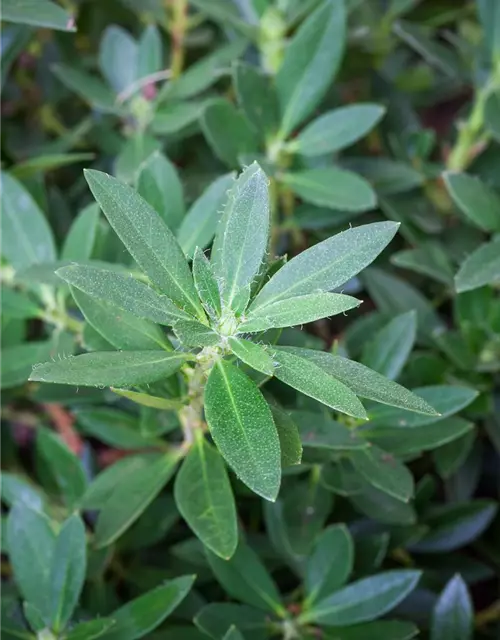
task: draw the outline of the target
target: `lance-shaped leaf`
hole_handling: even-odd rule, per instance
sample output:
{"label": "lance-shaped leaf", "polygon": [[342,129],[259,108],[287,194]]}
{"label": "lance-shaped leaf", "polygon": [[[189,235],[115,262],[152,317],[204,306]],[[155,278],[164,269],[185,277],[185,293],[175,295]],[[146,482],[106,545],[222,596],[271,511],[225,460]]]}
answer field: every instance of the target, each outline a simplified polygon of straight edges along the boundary
{"label": "lance-shaped leaf", "polygon": [[474,615],[474,610],[471,598],[466,584],[460,575],[456,574],[447,584],[440,596],[434,608],[431,624],[431,640],[471,640],[473,637]]}
{"label": "lance-shaped leaf", "polygon": [[221,312],[221,300],[219,288],[211,264],[199,247],[197,247],[194,254],[192,267],[195,284],[198,294],[205,308],[211,316],[219,316]]}
{"label": "lance-shaped leaf", "polygon": [[149,277],[152,282],[182,309],[203,319],[204,313],[196,293],[192,276],[180,246],[172,233],[154,209],[147,203],[131,188],[105,173],[86,169],[85,176],[93,194],[110,223],[132,256]]}
{"label": "lance-shaped leaf", "polygon": [[219,361],[212,367],[205,390],[205,413],[212,436],[221,453],[240,479],[255,492],[269,500],[275,499],[279,489],[281,476],[279,440],[270,409],[261,393],[253,381],[233,365],[225,361]]}
{"label": "lance-shaped leaf", "polygon": [[397,231],[400,223],[388,222],[381,222],[353,228],[338,234],[306,250],[288,262],[266,283],[250,306],[249,313],[278,301],[319,291],[330,291],[339,287],[362,270],[373,261],[392,239]]}
{"label": "lance-shaped leaf", "polygon": [[303,446],[309,448],[322,448],[336,450],[345,450],[362,449],[369,446],[368,442],[362,438],[354,431],[347,428],[346,426],[334,421],[328,414],[316,413],[305,411],[293,411],[292,416],[298,427]]}
{"label": "lance-shaped leaf", "polygon": [[358,418],[366,419],[367,416],[363,406],[353,392],[349,388],[327,373],[310,359],[287,349],[280,348],[275,350],[274,359],[277,364],[274,374],[278,379],[309,396],[336,410]]}
{"label": "lance-shaped leaf", "polygon": [[227,339],[233,353],[246,364],[258,371],[267,375],[273,376],[275,366],[271,355],[260,345],[244,339],[232,336]]}
{"label": "lance-shaped leaf", "polygon": [[237,546],[238,536],[236,513],[234,498],[224,462],[216,449],[208,443],[202,434],[197,437],[176,478],[174,489],[175,501],[181,514],[191,528],[207,548],[217,555],[227,560],[232,556]]}
{"label": "lance-shaped leaf", "polygon": [[258,164],[254,163],[239,176],[231,189],[217,233],[213,248],[212,259],[215,274],[221,285],[223,298],[227,306],[230,306],[239,291],[250,285],[256,276],[264,258],[268,242],[270,209],[267,177]]}
{"label": "lance-shaped leaf", "polygon": [[184,346],[195,347],[207,347],[217,345],[220,341],[220,336],[209,327],[194,320],[183,320],[176,323],[173,328],[174,332],[180,341]]}
{"label": "lance-shaped leaf", "polygon": [[240,155],[255,153],[257,149],[257,140],[255,131],[242,113],[231,103],[224,99],[216,99],[209,102],[204,111],[201,121],[202,128],[208,143],[216,156],[230,167],[236,167],[240,164],[239,159]]}
{"label": "lance-shaped leaf", "polygon": [[283,137],[287,137],[293,129],[311,113],[323,97],[336,73],[340,63],[344,47],[346,26],[346,14],[343,0],[326,0],[303,23],[286,49],[283,62],[276,77],[276,83],[282,114],[281,132]]}
{"label": "lance-shaped leaf", "polygon": [[469,255],[462,264],[458,272],[455,277],[455,285],[457,292],[461,293],[475,289],[488,284],[497,284],[500,280],[500,240],[494,240],[480,246]]}
{"label": "lance-shaped leaf", "polygon": [[110,270],[93,268],[83,265],[72,265],[58,269],[57,274],[68,283],[91,297],[110,303],[140,318],[166,325],[171,325],[181,319],[190,319],[189,315],[177,307],[167,296],[156,293],[153,289],[129,276],[123,275]]}
{"label": "lance-shaped leaf", "polygon": [[97,234],[100,212],[99,207],[94,202],[83,209],[74,220],[64,242],[61,253],[61,260],[70,260],[75,261],[88,260],[91,256]]}
{"label": "lance-shaped leaf", "polygon": [[316,119],[304,129],[296,139],[289,145],[290,149],[304,156],[314,156],[336,152],[354,143],[368,133],[380,120],[385,112],[385,108],[375,104],[356,104],[333,110]]}
{"label": "lance-shaped leaf", "polygon": [[258,332],[273,328],[279,328],[305,324],[323,318],[339,314],[359,306],[361,302],[353,297],[341,294],[323,292],[298,296],[276,302],[257,309],[254,313],[250,312],[239,328],[239,332]]}
{"label": "lance-shaped leaf", "polygon": [[72,356],[65,360],[41,364],[33,369],[29,380],[82,386],[106,386],[124,387],[153,382],[172,375],[188,360],[193,359],[192,354],[152,351],[126,351],[122,352],[99,352]]}
{"label": "lance-shaped leaf", "polygon": [[464,173],[444,172],[443,177],[449,193],[457,206],[476,226],[485,231],[500,231],[500,196],[478,178]]}
{"label": "lance-shaped leaf", "polygon": [[253,66],[243,62],[238,62],[234,68],[234,75],[235,89],[240,103],[248,119],[259,133],[267,135],[277,132],[279,121],[279,110],[276,92],[271,82],[270,78]]}
{"label": "lance-shaped leaf", "polygon": [[393,456],[380,449],[373,445],[361,451],[352,451],[350,454],[350,459],[357,471],[371,484],[377,488],[399,500],[406,502],[412,497],[414,490],[413,476],[403,463],[398,460]]}
{"label": "lance-shaped leaf", "polygon": [[2,20],[10,22],[48,28],[63,31],[76,31],[73,17],[60,6],[49,0],[4,0],[2,7]]}
{"label": "lance-shaped leaf", "polygon": [[283,347],[284,350],[302,358],[306,358],[331,376],[337,379],[351,389],[356,395],[385,404],[402,408],[406,410],[437,417],[438,413],[433,407],[422,398],[411,392],[400,385],[356,362],[327,352],[321,352],[316,350],[291,347]]}
{"label": "lance-shaped leaf", "polygon": [[186,255],[191,258],[197,246],[203,249],[209,245],[215,234],[221,211],[227,199],[227,193],[234,181],[232,172],[219,177],[209,186],[193,204],[184,218],[177,233],[178,242]]}
{"label": "lance-shaped leaf", "polygon": [[175,167],[166,156],[156,151],[141,165],[137,183],[137,191],[158,213],[171,230],[178,229],[184,215],[184,197],[182,184],[177,171]]}

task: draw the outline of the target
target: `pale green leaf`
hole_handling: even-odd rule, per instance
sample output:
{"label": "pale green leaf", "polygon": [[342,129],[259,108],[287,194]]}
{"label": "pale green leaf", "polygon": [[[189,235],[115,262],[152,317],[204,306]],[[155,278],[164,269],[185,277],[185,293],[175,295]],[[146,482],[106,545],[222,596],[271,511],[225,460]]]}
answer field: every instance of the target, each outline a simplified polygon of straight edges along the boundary
{"label": "pale green leaf", "polygon": [[208,347],[217,345],[220,341],[220,336],[209,327],[200,323],[193,319],[194,320],[180,320],[173,325],[174,332],[182,345],[190,347]]}
{"label": "pale green leaf", "polygon": [[163,50],[161,36],[158,27],[153,24],[149,24],[143,31],[138,43],[137,62],[137,79],[143,78],[161,70],[163,63]]}
{"label": "pale green leaf", "polygon": [[430,636],[431,640],[472,640],[474,633],[473,629],[474,625],[474,607],[466,584],[460,575],[456,574],[446,585],[434,607],[431,623]]}
{"label": "pale green leaf", "polygon": [[445,172],[443,175],[444,181],[451,196],[456,205],[467,217],[471,221],[482,230],[487,231],[500,231],[500,196],[492,189],[476,177],[463,173]]}
{"label": "pale green leaf", "polygon": [[61,253],[61,260],[68,260],[75,261],[88,260],[91,256],[95,242],[97,233],[100,212],[97,205],[93,203],[84,208],[78,215],[73,222],[64,242]]}
{"label": "pale green leaf", "polygon": [[275,366],[271,355],[264,347],[245,339],[232,336],[228,338],[228,343],[232,351],[240,360],[254,369],[269,376],[273,376]]}
{"label": "pale green leaf", "polygon": [[281,464],[282,468],[296,465],[300,465],[302,457],[302,445],[298,428],[291,415],[275,402],[268,399],[274,422],[277,430],[280,443],[281,455]]}
{"label": "pale green leaf", "polygon": [[109,85],[113,88],[116,93],[120,93],[134,83],[137,78],[138,46],[136,41],[129,33],[119,26],[112,24],[105,29],[99,48],[99,65],[102,73]]}
{"label": "pale green leaf", "polygon": [[185,212],[183,188],[179,175],[175,167],[165,155],[156,151],[141,165],[137,181],[137,191],[157,212],[171,230],[177,229],[181,223]]}

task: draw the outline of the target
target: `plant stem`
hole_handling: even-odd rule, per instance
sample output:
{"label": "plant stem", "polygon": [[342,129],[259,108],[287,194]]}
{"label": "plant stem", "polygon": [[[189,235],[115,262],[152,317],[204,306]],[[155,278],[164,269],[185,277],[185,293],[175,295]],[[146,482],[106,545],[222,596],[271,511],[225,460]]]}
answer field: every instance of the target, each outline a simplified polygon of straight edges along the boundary
{"label": "plant stem", "polygon": [[185,56],[184,40],[188,25],[188,4],[187,0],[172,0],[171,6],[172,8],[172,24],[170,29],[170,33],[172,38],[172,55],[170,69],[172,79],[178,78],[182,72],[184,66]]}

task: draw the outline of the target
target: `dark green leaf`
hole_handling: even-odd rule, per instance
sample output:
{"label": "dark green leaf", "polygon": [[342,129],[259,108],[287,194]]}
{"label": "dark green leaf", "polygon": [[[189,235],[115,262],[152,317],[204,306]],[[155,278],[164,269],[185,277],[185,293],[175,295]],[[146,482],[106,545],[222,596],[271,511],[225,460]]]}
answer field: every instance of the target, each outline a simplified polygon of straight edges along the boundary
{"label": "dark green leaf", "polygon": [[76,261],[88,260],[91,256],[95,242],[97,233],[100,212],[97,204],[91,204],[84,208],[75,219],[65,239],[61,253],[61,260]]}
{"label": "dark green leaf", "polygon": [[361,451],[354,451],[350,452],[350,459],[357,471],[371,484],[382,491],[404,502],[408,502],[412,496],[414,491],[414,484],[412,475],[405,465],[396,459],[390,454],[385,452],[377,447],[373,445],[368,448]]}
{"label": "dark green leaf", "polygon": [[208,347],[217,345],[220,341],[220,336],[209,327],[194,320],[179,320],[173,327],[174,332],[183,346],[194,347]]}
{"label": "dark green leaf", "polygon": [[67,640],[93,640],[100,637],[114,625],[114,620],[107,618],[98,618],[85,622],[81,622],[71,629],[65,636]]}
{"label": "dark green leaf", "polygon": [[150,447],[157,447],[161,441],[152,438],[148,438],[139,432],[139,419],[129,414],[114,408],[101,407],[81,408],[76,411],[76,417],[78,425],[83,428],[84,433],[118,449],[133,450]]}
{"label": "dark green leaf", "polygon": [[238,538],[236,510],[231,487],[224,463],[216,449],[207,443],[201,434],[195,441],[176,478],[174,492],[176,503],[181,515],[207,548],[217,555],[227,560],[231,557],[236,549]]}
{"label": "dark green leaf", "polygon": [[369,638],[382,638],[385,640],[410,640],[419,634],[418,628],[411,622],[385,620],[383,621],[377,621],[359,625],[337,628],[330,633],[326,632],[323,640],[366,640]]}
{"label": "dark green leaf", "polygon": [[205,412],[210,431],[219,450],[241,480],[257,493],[268,500],[274,500],[278,492],[281,478],[279,440],[270,409],[258,388],[246,375],[233,365],[225,361],[219,361],[212,367],[205,390]]}
{"label": "dark green leaf", "polygon": [[234,79],[238,100],[241,105],[248,120],[263,137],[269,137],[277,131],[279,122],[279,111],[276,93],[269,80],[259,69],[244,62],[238,62],[234,68]]}
{"label": "dark green leaf", "polygon": [[238,624],[238,626],[245,634],[245,638],[252,638],[252,640],[266,640],[268,637],[267,630],[269,617],[267,612],[246,605],[242,605],[231,603],[211,603],[202,608],[194,620],[196,626],[211,637],[219,640],[232,624]]}
{"label": "dark green leaf", "polygon": [[455,284],[456,290],[460,293],[466,291],[473,290],[488,284],[494,285],[500,282],[500,240],[496,240],[483,244],[469,255],[463,263],[455,277]]}
{"label": "dark green leaf", "polygon": [[346,451],[353,449],[362,449],[367,447],[368,443],[363,439],[358,436],[356,432],[349,429],[345,426],[331,419],[329,415],[320,413],[321,414],[303,411],[294,411],[291,416],[297,424],[303,446],[307,448],[322,448],[335,450]]}
{"label": "dark green leaf", "polygon": [[272,413],[274,422],[277,430],[280,443],[281,455],[281,464],[282,468],[290,466],[299,465],[302,458],[302,444],[297,426],[291,416],[274,401],[270,401],[269,405]]}
{"label": "dark green leaf", "polygon": [[171,230],[177,229],[181,223],[185,213],[183,188],[177,171],[175,167],[166,156],[159,152],[154,152],[141,166],[137,181],[137,191],[158,213]]}
{"label": "dark green leaf", "polygon": [[162,70],[163,61],[162,40],[158,29],[155,25],[151,24],[146,27],[142,33],[138,44],[137,61],[137,78],[143,78]]}
{"label": "dark green leaf", "polygon": [[362,360],[364,365],[373,370],[392,380],[396,379],[401,372],[412,350],[416,336],[416,315],[414,311],[409,311],[394,318],[378,332],[371,341],[367,342],[364,348]]}
{"label": "dark green leaf", "polygon": [[53,342],[49,341],[31,342],[2,349],[1,366],[1,388],[6,389],[11,388],[24,383],[29,379],[33,367],[38,365],[49,358],[53,354],[54,348]]}
{"label": "dark green leaf", "polygon": [[43,312],[43,310],[24,293],[3,287],[1,293],[1,297],[2,313],[9,318],[20,319],[39,317]]}
{"label": "dark green leaf", "polygon": [[445,172],[443,177],[448,190],[454,202],[459,208],[476,226],[485,231],[500,231],[500,196],[479,179],[464,173]]}
{"label": "dark green leaf", "polygon": [[221,316],[221,298],[218,284],[210,262],[199,247],[196,247],[194,255],[192,268],[195,285],[199,296],[206,310],[212,318]]}
{"label": "dark green leaf", "polygon": [[2,20],[9,22],[31,25],[37,27],[42,27],[65,31],[76,31],[74,23],[74,18],[60,6],[48,0],[4,0],[2,7]]}
{"label": "dark green leaf", "polygon": [[93,107],[105,113],[112,113],[119,112],[120,108],[116,103],[114,94],[102,81],[95,77],[88,74],[80,69],[71,67],[65,64],[56,64],[52,67],[52,71],[61,82]]}

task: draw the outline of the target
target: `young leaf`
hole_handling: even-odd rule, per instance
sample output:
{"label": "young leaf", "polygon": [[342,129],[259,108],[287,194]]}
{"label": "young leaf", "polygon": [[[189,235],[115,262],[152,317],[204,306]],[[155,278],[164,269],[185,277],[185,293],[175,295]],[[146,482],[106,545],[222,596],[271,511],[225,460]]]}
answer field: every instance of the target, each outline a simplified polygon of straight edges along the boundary
{"label": "young leaf", "polygon": [[48,605],[48,590],[50,571],[54,555],[56,537],[50,521],[45,515],[30,508],[21,502],[17,502],[12,508],[7,519],[6,537],[9,550],[9,557],[17,585],[24,599],[39,610],[46,617]]}
{"label": "young leaf", "polygon": [[176,306],[167,296],[158,294],[151,288],[132,277],[123,275],[110,270],[93,268],[83,265],[71,265],[57,270],[57,275],[73,286],[91,297],[114,305],[140,318],[167,325],[171,325],[179,320],[190,319],[190,316]]}
{"label": "young leaf", "polygon": [[244,170],[232,187],[218,229],[212,252],[212,261],[216,278],[220,281],[224,303],[229,307],[240,290],[250,285],[256,276],[263,261],[267,248],[270,219],[269,207],[268,178],[256,162]]}
{"label": "young leaf", "polygon": [[196,293],[192,276],[182,251],[172,233],[157,214],[133,189],[102,172],[87,170],[85,176],[93,194],[110,223],[135,260],[147,274],[153,283],[182,309],[204,320],[204,313]]}
{"label": "young leaf", "polygon": [[206,108],[201,119],[201,125],[206,138],[215,155],[228,166],[234,168],[240,166],[239,157],[256,151],[257,144],[255,132],[242,113],[235,108],[231,103],[223,99],[217,99],[210,102]]}
{"label": "young leaf", "polygon": [[352,297],[343,294],[329,293],[312,293],[275,302],[257,310],[253,314],[251,310],[239,327],[241,333],[250,333],[263,331],[273,328],[278,328],[304,324],[345,312],[358,306],[362,302]]}
{"label": "young leaf", "polygon": [[92,353],[76,356],[72,356],[66,360],[41,364],[33,369],[29,380],[83,386],[105,386],[124,387],[153,382],[172,375],[188,360],[192,359],[192,355],[178,352],[174,353],[151,351],[130,351],[126,352],[112,352]]}
{"label": "young leaf", "polygon": [[219,558],[207,550],[207,556],[210,566],[218,580],[229,595],[236,599],[253,606],[280,615],[284,614],[284,610],[279,593],[275,584],[271,577],[255,552],[241,540],[236,551],[230,560],[226,561]]}
{"label": "young leaf", "polygon": [[1,195],[1,204],[2,214],[1,218],[2,252],[3,257],[7,259],[16,271],[24,269],[32,265],[47,262],[53,262],[56,258],[56,252],[51,229],[44,215],[31,195],[22,184],[9,174],[2,172],[1,177],[2,186]]}
{"label": "young leaf", "polygon": [[268,353],[264,347],[250,341],[232,336],[227,339],[233,353],[246,364],[258,371],[267,375],[273,376],[275,367],[272,356]]}
{"label": "young leaf", "polygon": [[103,299],[95,299],[75,287],[71,287],[73,298],[87,321],[108,343],[117,349],[135,351],[164,349],[169,350],[173,349],[164,333],[159,326],[147,320],[141,319],[129,312],[119,308],[114,304]]}
{"label": "young leaf", "polygon": [[171,580],[135,599],[111,613],[109,617],[115,623],[105,634],[104,639],[109,640],[135,640],[146,636],[164,621],[178,606],[184,599],[190,590],[194,581],[194,576],[182,576]]}
{"label": "young leaf", "polygon": [[474,610],[467,586],[460,575],[456,574],[447,584],[434,608],[431,625],[431,640],[471,640],[473,636]]}
{"label": "young leaf", "polygon": [[272,87],[268,77],[255,67],[243,62],[238,62],[234,67],[234,76],[235,88],[238,98],[247,118],[257,131],[267,137],[277,131],[279,122],[279,107],[274,87]]}
{"label": "young leaf", "polygon": [[417,320],[415,311],[410,311],[395,317],[376,334],[372,340],[365,345],[362,358],[363,364],[391,380],[398,378],[412,350],[416,336]]}
{"label": "young leaf", "polygon": [[221,313],[221,300],[220,293],[217,281],[213,272],[212,266],[201,249],[197,247],[194,254],[192,267],[194,280],[199,297],[208,313],[213,317],[218,317]]}
{"label": "young leaf", "polygon": [[488,284],[497,284],[500,280],[500,240],[496,240],[483,244],[469,255],[463,263],[455,277],[455,286],[458,293],[473,290]]}
{"label": "young leaf", "polygon": [[178,242],[188,258],[192,258],[196,247],[203,249],[207,247],[214,237],[222,208],[227,198],[227,194],[234,182],[233,174],[225,174],[214,181],[193,204],[184,218],[177,233]]}
{"label": "young leaf", "polygon": [[171,230],[177,229],[181,223],[185,213],[183,187],[176,169],[167,157],[159,152],[155,152],[141,165],[137,183],[137,191],[157,212]]}
{"label": "young leaf", "polygon": [[313,362],[306,358],[279,347],[274,354],[274,359],[277,364],[274,374],[278,379],[303,393],[336,410],[364,420],[367,416],[363,406],[355,395],[349,388],[327,373]]}
{"label": "young leaf", "polygon": [[415,587],[421,575],[421,571],[407,570],[394,570],[381,573],[355,582],[325,598],[299,617],[302,622],[314,622],[327,626],[333,626],[352,625],[373,620],[384,615],[400,603]]}
{"label": "young leaf", "polygon": [[414,491],[413,476],[406,466],[391,455],[373,445],[368,448],[361,451],[354,451],[350,452],[350,459],[357,471],[370,483],[377,488],[399,500],[407,503],[412,496]]}
{"label": "young leaf", "polygon": [[330,291],[339,287],[371,263],[392,239],[400,224],[391,222],[381,222],[353,228],[332,237],[304,251],[285,264],[263,287],[249,308],[249,313],[254,312],[263,307],[285,299],[321,291]]}
{"label": "young leaf", "polygon": [[346,25],[346,15],[344,0],[326,0],[305,20],[286,49],[283,62],[276,77],[276,85],[282,113],[281,130],[282,137],[286,138],[298,124],[308,117],[321,100],[329,87],[339,67],[344,48]]}
{"label": "young leaf", "polygon": [[205,413],[212,437],[223,456],[241,480],[254,491],[266,499],[273,501],[276,497],[279,489],[281,476],[279,440],[269,407],[255,383],[237,368],[226,361],[219,361],[212,368],[205,389]]}
{"label": "young leaf", "polygon": [[351,535],[345,525],[336,525],[326,528],[316,542],[306,564],[304,582],[306,597],[304,608],[309,610],[319,601],[336,591],[346,582],[353,569],[354,559],[354,547]]}
{"label": "young leaf", "polygon": [[220,341],[220,336],[209,327],[194,320],[182,320],[175,323],[173,327],[174,332],[183,346],[194,347],[208,347],[217,345]]}
{"label": "young leaf", "polygon": [[318,206],[336,210],[344,210],[356,212],[361,212],[374,209],[377,203],[377,197],[369,183],[363,178],[353,172],[331,167],[304,170],[300,172],[281,174],[281,180],[291,188],[294,193],[304,200]]}
{"label": "young leaf", "polygon": [[73,17],[60,6],[49,0],[21,0],[4,0],[2,7],[2,21],[10,22],[65,31],[76,31]]}
{"label": "young leaf", "polygon": [[74,514],[63,524],[56,541],[48,588],[50,626],[57,634],[65,628],[78,602],[85,578],[86,568],[86,537],[84,524],[78,514]]}
{"label": "young leaf", "polygon": [[174,487],[174,493],[176,504],[182,516],[204,545],[214,553],[224,559],[229,559],[236,550],[238,538],[236,511],[232,490],[223,460],[217,450],[200,435],[196,439],[177,476]]}
{"label": "young leaf", "polygon": [[96,526],[94,544],[98,549],[109,545],[122,535],[137,519],[160,492],[173,474],[177,465],[178,457],[172,454],[166,454],[152,462],[147,468],[138,468],[128,474],[112,491],[102,508]]}
{"label": "young leaf", "polygon": [[445,172],[443,177],[449,193],[457,206],[476,226],[485,231],[500,231],[500,196],[479,179],[464,173]]}
{"label": "young leaf", "polygon": [[336,152],[352,144],[363,137],[378,123],[385,113],[385,108],[375,104],[356,104],[331,111],[316,119],[303,130],[289,145],[290,149],[304,156],[316,156]]}
{"label": "young leaf", "polygon": [[100,213],[99,207],[94,203],[84,208],[76,217],[65,239],[61,253],[61,260],[76,261],[88,260],[91,256],[96,238]]}
{"label": "young leaf", "polygon": [[45,428],[41,427],[37,428],[36,445],[37,453],[44,459],[48,466],[50,473],[61,493],[67,506],[71,509],[85,493],[87,486],[87,479],[82,464],[78,458],[57,435]]}
{"label": "young leaf", "polygon": [[438,420],[439,413],[433,406],[417,395],[411,392],[400,385],[387,379],[357,362],[326,352],[315,350],[290,347],[283,348],[297,356],[306,358],[351,389],[357,395],[384,404],[402,408],[408,411],[424,414]]}

